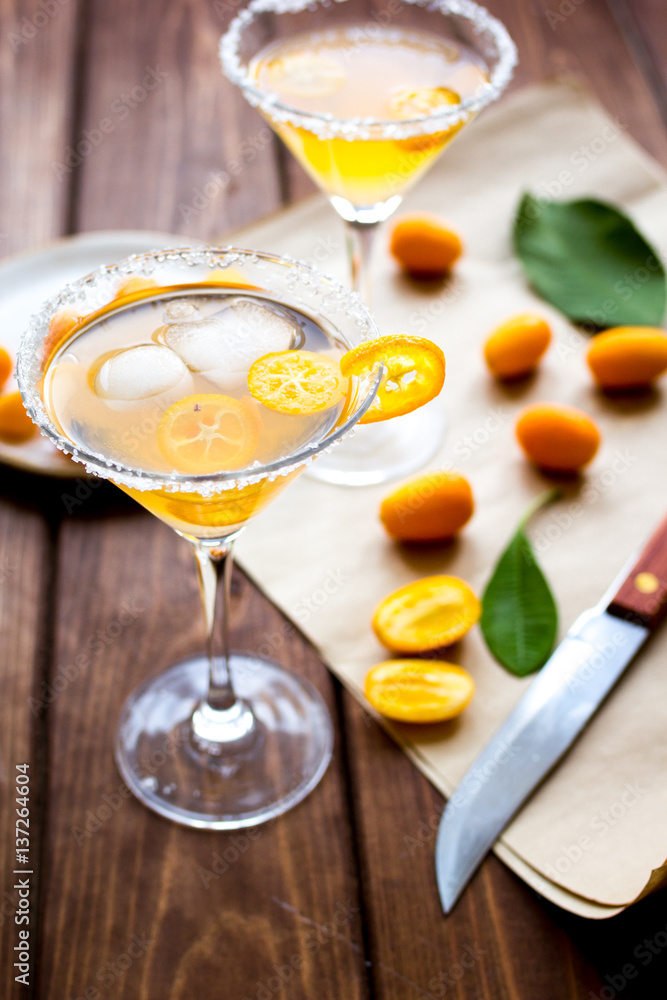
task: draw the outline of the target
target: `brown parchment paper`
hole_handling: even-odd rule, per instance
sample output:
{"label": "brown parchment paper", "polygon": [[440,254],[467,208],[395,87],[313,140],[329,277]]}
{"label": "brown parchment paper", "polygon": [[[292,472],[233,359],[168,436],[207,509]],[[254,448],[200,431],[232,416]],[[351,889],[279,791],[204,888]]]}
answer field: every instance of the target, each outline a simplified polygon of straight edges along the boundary
{"label": "brown parchment paper", "polygon": [[[466,249],[452,280],[444,285],[418,287],[399,275],[381,238],[375,263],[374,310],[382,333],[414,332],[438,341],[447,357],[447,381],[437,405],[445,408],[449,428],[442,449],[428,467],[457,467],[472,483],[478,509],[457,543],[422,551],[402,549],[388,539],[376,515],[387,486],[346,490],[302,477],[253,523],[237,543],[240,563],[319,648],[326,662],[358,698],[366,670],[387,656],[368,624],[375,604],[394,588],[432,572],[461,575],[479,592],[527,505],[548,483],[521,458],[512,426],[518,409],[535,400],[563,401],[583,408],[599,421],[604,443],[582,482],[566,486],[566,496],[536,516],[529,533],[558,600],[562,636],[579,613],[596,602],[667,509],[667,403],[664,387],[649,396],[613,402],[594,390],[584,358],[587,339],[529,291],[510,246],[510,224],[522,190],[564,199],[589,194],[622,204],[660,252],[667,244],[667,189],[662,171],[628,136],[622,122],[610,120],[588,95],[570,83],[557,82],[518,92],[488,111],[462,135],[405,201],[405,210],[432,210],[444,215],[463,236]],[[513,821],[495,850],[532,887],[559,905],[587,917],[610,917],[667,876],[667,627],[643,651],[562,764]],[[457,721],[433,727],[387,725],[387,729],[437,788],[447,795],[531,681],[511,677],[493,661],[476,629],[459,644],[455,659],[475,676],[477,691],[472,705]],[[317,196],[233,236],[236,244],[298,256],[343,279],[346,273],[343,228],[324,199]],[[536,378],[510,390],[493,382],[481,361],[481,344],[492,327],[510,314],[535,309],[550,318],[556,338]],[[281,635],[260,636],[263,651],[280,650]],[[628,277],[628,295],[644,276],[641,271]]]}

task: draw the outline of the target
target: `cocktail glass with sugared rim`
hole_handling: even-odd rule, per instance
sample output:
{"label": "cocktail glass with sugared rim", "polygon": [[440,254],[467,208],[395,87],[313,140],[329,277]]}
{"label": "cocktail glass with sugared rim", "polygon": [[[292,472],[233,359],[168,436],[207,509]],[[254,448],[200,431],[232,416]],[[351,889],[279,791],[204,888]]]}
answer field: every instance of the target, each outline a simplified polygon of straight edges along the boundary
{"label": "cocktail glass with sugared rim", "polygon": [[[200,828],[230,829],[258,824],[294,806],[316,785],[326,768],[332,749],[332,724],[320,695],[307,680],[258,655],[229,652],[227,618],[233,541],[249,521],[315,458],[339,440],[372,405],[382,372],[365,379],[341,379],[338,359],[350,348],[378,334],[372,319],[358,297],[303,263],[253,251],[188,248],[147,254],[99,270],[64,289],[34,317],[18,352],[18,381],[27,410],[46,436],[94,475],[109,479],[189,541],[195,554],[207,629],[207,656],[185,660],[139,686],[124,705],[117,734],[116,759],[122,775],[137,797],[153,810],[177,822]],[[272,355],[301,358],[324,376],[316,402],[277,412],[248,394],[248,370],[256,358]]]}
{"label": "cocktail glass with sugared rim", "polygon": [[[223,70],[262,114],[327,197],[346,224],[352,285],[370,305],[370,267],[372,243],[379,224],[396,210],[405,195],[455,137],[488,104],[498,98],[511,78],[517,52],[504,26],[485,9],[467,0],[395,0],[379,10],[365,0],[254,0],[233,19],[219,46]],[[312,473],[331,482],[352,485],[377,483],[403,475],[424,464],[439,447],[444,431],[443,412],[435,406],[417,412],[381,428],[361,428],[354,439],[318,464]]]}

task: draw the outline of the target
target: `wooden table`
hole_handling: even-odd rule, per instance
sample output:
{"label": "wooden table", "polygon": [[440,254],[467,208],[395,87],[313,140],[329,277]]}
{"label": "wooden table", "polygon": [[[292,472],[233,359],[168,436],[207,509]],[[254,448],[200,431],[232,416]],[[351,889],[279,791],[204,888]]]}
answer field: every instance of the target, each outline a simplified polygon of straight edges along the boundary
{"label": "wooden table", "polygon": [[[491,856],[449,920],[441,915],[434,879],[432,842],[443,800],[335,680],[305,640],[288,636],[277,657],[313,680],[329,704],[336,726],[336,755],[321,785],[298,809],[247,834],[201,833],[166,823],[126,796],[111,755],[120,704],[142,678],[202,647],[202,626],[190,553],[177,536],[105,483],[72,510],[63,497],[77,486],[3,469],[0,505],[1,787],[0,994],[3,998],[175,1000],[231,998],[309,1000],[418,1000],[451,996],[472,1000],[564,1000],[568,998],[656,998],[665,996],[667,897],[659,893],[613,921],[586,922],[546,904]],[[239,0],[0,0],[0,254],[9,254],[72,232],[109,228],[159,229],[215,242],[230,231],[307,193],[311,184],[274,139],[252,154],[261,122],[219,72],[216,45]],[[608,109],[656,157],[667,165],[667,20],[661,0],[489,0],[518,43],[521,62],[514,87],[563,70],[582,74]],[[14,981],[14,765],[30,763],[32,857],[30,938],[33,963],[29,987]],[[235,575],[232,622],[237,647],[256,647],[258,635],[281,627],[282,617],[239,572]],[[213,175],[240,158],[243,167],[197,211],[187,211]],[[114,124],[83,158],[66,154],[106,119]],[[64,691],[52,685],[74,663]],[[29,698],[49,703],[31,712]]]}

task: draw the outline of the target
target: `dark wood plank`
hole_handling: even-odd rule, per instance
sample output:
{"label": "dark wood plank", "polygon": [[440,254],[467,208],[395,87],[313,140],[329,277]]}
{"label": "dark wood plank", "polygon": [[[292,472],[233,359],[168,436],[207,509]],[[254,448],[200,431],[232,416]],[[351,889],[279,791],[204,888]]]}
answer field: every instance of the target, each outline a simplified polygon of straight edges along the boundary
{"label": "dark wood plank", "polygon": [[[0,645],[3,651],[0,708],[0,856],[0,994],[8,1000],[26,996],[26,986],[14,979],[25,971],[14,966],[20,930],[28,931],[32,967],[38,942],[37,929],[40,856],[40,830],[43,814],[43,763],[40,741],[42,688],[44,641],[48,634],[50,558],[49,528],[38,511],[30,509],[23,496],[23,504],[10,498],[12,485],[0,502]],[[17,804],[17,765],[28,764],[29,790],[29,803]],[[19,836],[30,840],[17,843],[16,821],[18,808],[29,808],[28,830],[22,829]],[[15,886],[27,882],[27,909],[16,909],[21,906]],[[28,850],[27,865],[17,858],[16,847]],[[15,871],[31,872],[27,875],[13,875]],[[31,477],[32,489],[37,487],[37,481]],[[31,967],[28,981],[33,981]]]}
{"label": "dark wood plank", "polygon": [[[33,959],[38,948],[37,923],[43,768],[41,716],[32,710],[41,697],[52,595],[49,590],[52,562],[49,526],[33,503],[42,492],[57,498],[39,479],[3,469],[0,505],[0,644],[3,650],[0,720],[0,994],[8,1000],[29,995],[26,986],[14,980],[21,973],[14,965],[18,931],[28,929]],[[0,257],[59,236],[66,224],[70,185],[59,176],[53,166],[66,142],[68,134],[77,2],[50,8],[48,14],[37,0],[14,3],[5,0],[0,5]],[[23,867],[15,862],[16,764],[30,764],[30,867],[30,924],[17,926],[13,920],[17,897],[13,870]]]}
{"label": "dark wood plank", "polygon": [[605,0],[587,0],[579,4],[537,0],[530,4],[517,4],[502,0],[489,0],[487,6],[504,21],[518,46],[520,63],[516,74],[515,87],[551,76],[566,73],[580,78],[597,97],[611,115],[652,154],[663,159],[667,154],[667,141],[657,99],[645,77],[644,66],[627,35],[612,14]]}
{"label": "dark wood plank", "polygon": [[22,0],[16,3],[4,0],[0,5],[0,128],[3,139],[0,149],[0,171],[3,181],[0,191],[0,256],[45,242],[65,230],[69,199],[69,174],[59,169],[69,140],[69,120],[72,89],[78,3],[74,0],[62,6],[56,3],[47,12],[38,0]]}
{"label": "dark wood plank", "polygon": [[281,201],[275,164],[275,140],[268,126],[223,76],[217,56],[218,41],[234,7],[202,1],[175,4],[164,0],[124,0],[115,4],[91,2],[85,51],[86,99],[79,132],[84,142],[88,133],[94,145],[78,167],[80,194],[76,218],[79,229],[130,228],[160,229],[216,243],[229,230],[275,209]]}
{"label": "dark wood plank", "polygon": [[[667,24],[664,5],[660,0],[607,0],[613,15],[634,54],[649,87],[654,95],[662,114],[663,130],[667,125],[667,70],[664,55],[667,44]],[[656,154],[663,164],[667,164],[663,151],[659,150]]]}

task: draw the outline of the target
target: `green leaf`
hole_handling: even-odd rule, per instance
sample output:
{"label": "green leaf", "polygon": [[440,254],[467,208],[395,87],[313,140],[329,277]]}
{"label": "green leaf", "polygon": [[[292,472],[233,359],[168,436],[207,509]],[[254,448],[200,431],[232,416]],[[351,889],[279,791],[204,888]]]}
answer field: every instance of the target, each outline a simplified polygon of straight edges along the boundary
{"label": "green leaf", "polygon": [[526,523],[539,507],[558,496],[558,491],[551,490],[540,496],[523,517],[518,529],[500,558],[483,595],[480,625],[486,643],[493,656],[509,671],[518,676],[528,675],[543,666],[553,649],[557,631],[558,617],[555,600],[540,568],[524,530]]}
{"label": "green leaf", "polygon": [[590,199],[558,203],[525,194],[520,204],[514,226],[514,245],[528,279],[538,293],[573,321],[599,327],[626,325],[661,325],[667,300],[667,285],[664,269],[656,253],[627,217],[612,205]]}

